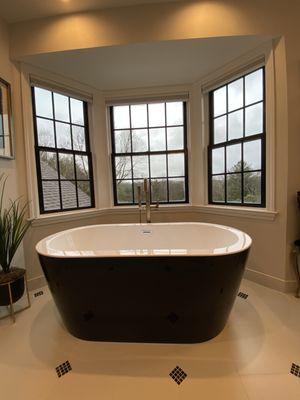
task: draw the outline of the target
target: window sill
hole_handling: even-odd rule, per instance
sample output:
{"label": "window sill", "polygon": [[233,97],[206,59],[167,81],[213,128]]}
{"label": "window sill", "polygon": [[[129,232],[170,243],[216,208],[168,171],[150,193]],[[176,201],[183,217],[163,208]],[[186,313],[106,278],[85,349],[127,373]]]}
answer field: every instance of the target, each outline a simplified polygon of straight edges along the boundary
{"label": "window sill", "polygon": [[[33,227],[49,225],[59,223],[72,221],[85,219],[94,218],[101,215],[121,215],[136,214],[138,217],[138,206],[114,206],[110,208],[78,210],[60,213],[43,214],[36,218],[29,219]],[[160,206],[158,210],[161,213],[166,213],[179,211],[190,212],[194,212],[196,208],[187,203],[182,204],[168,205]]]}
{"label": "window sill", "polygon": [[94,217],[98,215],[101,210],[93,208],[91,209],[78,210],[72,211],[68,211],[61,213],[52,213],[39,215],[38,217],[29,219],[33,227],[40,226],[48,225],[63,222],[69,222],[69,221],[85,219]]}
{"label": "window sill", "polygon": [[[154,208],[154,212],[157,211],[165,213],[172,211],[176,211],[178,210],[182,211],[183,209],[188,212],[191,211],[195,211],[193,206],[189,203],[178,203],[174,204],[159,204],[159,208],[157,209]],[[138,205],[133,205],[129,206],[123,205],[118,205],[106,210],[111,213],[116,214],[120,214],[133,213],[137,211],[138,209]],[[155,206],[155,202],[154,204],[151,204],[151,206]]]}
{"label": "window sill", "polygon": [[[277,212],[264,209],[224,206],[204,205],[194,206],[186,203],[184,204],[168,205],[160,206],[159,209],[154,211],[155,212],[166,214],[174,212],[191,213],[202,213],[227,216],[246,218],[261,220],[272,221],[276,218]],[[66,212],[62,213],[57,213],[42,215],[34,219],[30,219],[33,227],[50,225],[64,222],[68,222],[86,219],[95,218],[102,215],[126,215],[130,214],[138,216],[138,206],[115,206],[110,208],[96,209],[90,209]]]}
{"label": "window sill", "polygon": [[219,215],[237,217],[248,218],[253,219],[270,221],[274,221],[278,213],[279,212],[268,210],[264,208],[230,206],[214,205],[201,205],[199,206],[195,206],[198,212],[202,213]]}

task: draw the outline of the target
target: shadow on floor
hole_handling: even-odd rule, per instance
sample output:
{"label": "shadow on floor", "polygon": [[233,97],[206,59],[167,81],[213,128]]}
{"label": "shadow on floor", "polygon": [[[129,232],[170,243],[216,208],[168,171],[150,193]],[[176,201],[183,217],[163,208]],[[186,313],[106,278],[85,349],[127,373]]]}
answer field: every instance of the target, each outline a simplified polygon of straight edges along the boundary
{"label": "shadow on floor", "polygon": [[207,342],[196,344],[153,344],[131,343],[93,342],[80,340],[70,335],[65,328],[51,299],[42,308],[33,321],[30,332],[30,345],[35,357],[48,368],[53,368],[57,365],[67,360],[71,362],[74,372],[89,374],[118,375],[134,377],[166,377],[166,371],[170,371],[177,365],[184,369],[191,377],[210,377],[227,376],[236,373],[235,362],[246,339],[251,338],[251,349],[247,349],[247,356],[241,361],[245,364],[249,363],[259,351],[264,341],[265,332],[259,315],[250,302],[243,302],[237,301],[228,323],[222,333],[215,338]]}

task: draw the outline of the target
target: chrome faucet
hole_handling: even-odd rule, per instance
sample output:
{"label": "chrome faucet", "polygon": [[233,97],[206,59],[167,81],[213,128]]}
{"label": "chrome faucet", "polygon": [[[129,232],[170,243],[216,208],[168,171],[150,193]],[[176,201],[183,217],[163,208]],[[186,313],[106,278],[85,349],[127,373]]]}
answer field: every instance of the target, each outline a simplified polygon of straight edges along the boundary
{"label": "chrome faucet", "polygon": [[150,200],[150,195],[149,180],[145,178],[143,183],[143,187],[145,196],[145,205],[143,208],[142,201],[142,187],[138,185],[138,200],[139,214],[139,218],[140,224],[142,221],[142,210],[145,209],[146,213],[146,221],[147,223],[151,223],[151,208],[156,208],[156,210],[159,206],[159,202],[156,203],[156,205],[152,206]]}

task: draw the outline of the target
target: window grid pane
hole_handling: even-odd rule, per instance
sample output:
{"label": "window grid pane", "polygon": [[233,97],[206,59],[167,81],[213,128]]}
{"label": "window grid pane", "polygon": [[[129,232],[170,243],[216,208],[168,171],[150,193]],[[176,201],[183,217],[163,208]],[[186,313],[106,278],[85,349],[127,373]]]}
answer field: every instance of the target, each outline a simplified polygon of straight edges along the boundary
{"label": "window grid pane", "polygon": [[87,106],[85,102],[48,90],[32,87],[33,114],[35,133],[35,143],[40,209],[41,213],[59,212],[94,207],[93,171],[88,136]]}
{"label": "window grid pane", "polygon": [[[112,157],[115,205],[138,204],[138,186],[143,187],[143,178],[149,178],[150,199],[152,203],[160,202],[165,203],[179,203],[188,202],[186,127],[186,102],[179,101],[161,102],[156,103],[130,104],[123,106],[110,106],[112,147],[113,148]],[[120,136],[124,130],[128,131],[128,142],[126,146],[120,146]],[[119,171],[126,171],[125,175]]]}
{"label": "window grid pane", "polygon": [[210,92],[210,143],[208,148],[209,162],[208,170],[209,174],[209,203],[215,204],[265,207],[265,118],[264,79],[264,69],[263,67],[236,79]]}

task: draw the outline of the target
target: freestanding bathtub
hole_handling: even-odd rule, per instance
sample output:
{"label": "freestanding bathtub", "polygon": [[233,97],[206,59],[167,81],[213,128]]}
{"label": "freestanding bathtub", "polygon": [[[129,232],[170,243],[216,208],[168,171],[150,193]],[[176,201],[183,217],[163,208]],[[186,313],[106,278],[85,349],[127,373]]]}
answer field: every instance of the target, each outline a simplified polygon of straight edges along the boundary
{"label": "freestanding bathtub", "polygon": [[38,243],[36,249],[51,292],[65,325],[71,334],[82,339],[98,341],[112,341],[189,343],[206,341],[218,335],[224,328],[238,291],[252,239],[241,231],[225,226],[201,223],[162,223],[152,224],[94,225],[64,231],[45,238]]}

